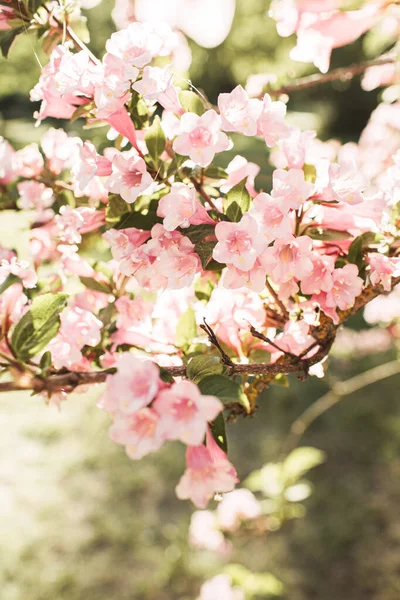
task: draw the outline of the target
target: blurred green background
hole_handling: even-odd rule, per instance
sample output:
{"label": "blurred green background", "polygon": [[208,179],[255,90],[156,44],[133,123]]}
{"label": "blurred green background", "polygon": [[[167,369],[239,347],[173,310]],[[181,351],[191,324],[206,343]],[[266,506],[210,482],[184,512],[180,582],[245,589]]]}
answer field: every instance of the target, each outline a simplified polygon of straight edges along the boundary
{"label": "blurred green background", "polygon": [[[175,499],[174,488],[184,468],[183,446],[172,443],[136,464],[106,436],[110,418],[95,406],[100,390],[72,396],[59,413],[28,394],[18,393],[1,397],[0,474],[0,599],[5,600],[188,600],[196,598],[202,582],[220,571],[224,562],[208,552],[189,549],[186,539],[192,507]],[[327,452],[327,462],[311,473],[314,489],[304,518],[287,523],[281,530],[255,539],[239,537],[231,559],[257,572],[271,572],[283,582],[287,600],[397,600],[400,596],[400,546],[399,485],[400,411],[397,400],[400,377],[394,377],[346,398],[314,424],[301,442]],[[273,72],[283,80],[311,72],[307,65],[289,63],[288,52],[294,41],[277,37],[274,23],[267,17],[268,3],[263,0],[239,0],[232,33],[221,47],[210,51],[191,45],[194,59],[190,77],[214,102],[218,94],[244,82],[251,73]],[[276,460],[285,436],[295,418],[329,388],[326,382],[311,378],[303,383],[291,376],[289,388],[273,386],[263,395],[256,417],[229,425],[230,456],[242,479],[265,462]],[[363,93],[357,81],[329,85],[296,94],[290,102],[290,119],[304,128],[316,128],[322,139],[356,140],[378,101],[377,93]],[[0,132],[18,147],[35,140],[51,125],[60,126],[60,122],[47,122],[35,129],[28,94],[41,72],[33,51],[45,62],[45,58],[32,37],[20,36],[7,61],[0,59]],[[100,56],[113,27],[110,13],[114,2],[106,0],[87,13],[94,51]],[[394,349],[381,356],[331,358],[329,368],[332,378],[344,379],[396,356]],[[354,62],[379,48],[379,40],[370,36],[334,53],[333,67]],[[262,165],[264,176],[258,183],[266,186],[269,171],[264,143],[246,139],[237,140],[235,151]],[[17,223],[4,213],[0,217],[0,244],[22,237]],[[352,324],[357,329],[367,327],[360,318]],[[94,142],[101,130],[93,130]]]}

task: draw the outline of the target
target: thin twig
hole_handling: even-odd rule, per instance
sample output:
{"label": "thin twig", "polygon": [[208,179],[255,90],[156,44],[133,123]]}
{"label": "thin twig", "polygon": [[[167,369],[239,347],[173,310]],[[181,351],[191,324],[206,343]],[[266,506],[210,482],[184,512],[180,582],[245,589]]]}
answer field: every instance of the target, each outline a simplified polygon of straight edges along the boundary
{"label": "thin twig", "polygon": [[338,382],[333,385],[331,390],[321,397],[301,414],[294,422],[284,443],[284,453],[285,455],[298,445],[299,441],[306,431],[314,421],[328,410],[334,406],[345,396],[347,396],[367,386],[400,373],[400,363],[396,360],[371,369],[360,374],[344,382]]}
{"label": "thin twig", "polygon": [[282,313],[285,318],[288,318],[289,314],[285,306],[281,300],[280,300],[278,295],[276,291],[273,288],[268,279],[267,277],[265,283],[268,290],[270,294],[273,298],[276,304],[280,309]]}
{"label": "thin twig", "polygon": [[203,322],[204,324],[200,325],[200,328],[207,333],[210,343],[216,347],[221,355],[222,361],[225,365],[231,367],[229,368],[234,368],[236,365],[232,362],[230,358],[225,352],[221,346],[218,339],[213,330],[207,323],[204,317]]}
{"label": "thin twig", "polygon": [[210,196],[205,192],[204,188],[201,183],[199,183],[195,177],[191,177],[190,180],[193,184],[195,188],[205,202],[207,202],[212,209],[216,211],[217,214],[221,214],[221,212],[214,203]]}
{"label": "thin twig", "polygon": [[275,96],[285,94],[315,86],[338,80],[350,80],[355,76],[363,73],[370,67],[393,63],[397,62],[397,54],[394,50],[376,59],[335,69],[325,74],[318,73],[300,78],[289,84],[282,86],[276,90],[272,89],[267,90],[270,95]]}

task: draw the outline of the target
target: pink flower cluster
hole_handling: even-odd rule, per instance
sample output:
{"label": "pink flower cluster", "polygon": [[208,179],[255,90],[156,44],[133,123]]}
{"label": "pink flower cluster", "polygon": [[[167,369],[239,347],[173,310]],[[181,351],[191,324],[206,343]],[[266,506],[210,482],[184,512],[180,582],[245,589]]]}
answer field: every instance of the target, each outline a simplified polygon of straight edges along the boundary
{"label": "pink flower cluster", "polygon": [[[208,426],[222,410],[223,404],[215,397],[201,394],[197,386],[190,381],[168,384],[161,379],[159,369],[153,362],[137,357],[130,353],[123,353],[118,356],[116,364],[117,370],[116,374],[108,376],[106,390],[98,404],[113,416],[114,422],[110,429],[110,436],[112,440],[124,446],[129,457],[133,459],[139,459],[151,452],[158,450],[166,440],[181,440],[187,447],[186,458],[187,468],[176,489],[177,496],[183,499],[190,498],[197,507],[204,508],[215,493],[230,491],[237,481],[236,471],[213,439]],[[207,444],[202,445],[206,436]]]}

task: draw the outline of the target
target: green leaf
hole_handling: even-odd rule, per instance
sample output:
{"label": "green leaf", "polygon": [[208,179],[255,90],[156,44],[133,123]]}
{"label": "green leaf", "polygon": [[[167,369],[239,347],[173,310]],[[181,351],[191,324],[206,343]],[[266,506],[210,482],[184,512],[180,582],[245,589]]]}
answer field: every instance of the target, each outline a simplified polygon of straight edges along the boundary
{"label": "green leaf", "polygon": [[3,282],[0,286],[0,294],[1,294],[13,284],[21,281],[18,277],[12,274],[10,274]]}
{"label": "green leaf", "polygon": [[213,290],[215,286],[215,283],[209,279],[204,278],[200,278],[195,282],[194,287],[195,295],[198,300],[204,301],[208,301],[210,298]]}
{"label": "green leaf", "polygon": [[321,464],[325,461],[325,454],[320,450],[313,447],[307,447],[303,446],[295,449],[289,454],[283,463],[283,476],[285,480],[296,481],[305,473],[311,469]]}
{"label": "green leaf", "polygon": [[304,179],[306,181],[314,184],[316,180],[317,173],[316,168],[313,164],[305,164],[303,165]]}
{"label": "green leaf", "polygon": [[145,142],[150,155],[156,166],[159,162],[159,158],[165,149],[166,144],[166,140],[165,135],[162,128],[159,116],[155,116],[152,124],[147,130],[145,136]]}
{"label": "green leaf", "polygon": [[214,165],[210,165],[210,166],[206,168],[204,172],[204,176],[213,179],[226,179],[228,178],[228,174],[225,169],[222,168]]}
{"label": "green leaf", "polygon": [[157,365],[159,369],[160,373],[160,378],[164,381],[168,383],[174,383],[174,379],[170,373],[164,368],[158,365]]}
{"label": "green leaf", "polygon": [[66,306],[68,295],[60,293],[55,294],[50,293],[38,296],[34,299],[30,308],[16,325],[11,340],[11,345],[17,357],[24,361],[28,360],[40,353],[55,336],[59,330],[60,324],[59,314]]}
{"label": "green leaf", "polygon": [[154,211],[150,211],[145,214],[138,212],[134,212],[126,213],[122,215],[119,222],[115,226],[116,229],[135,228],[143,230],[150,231],[156,223],[162,223],[162,219],[158,217]]}
{"label": "green leaf", "polygon": [[213,395],[218,397],[223,403],[232,402],[237,402],[244,404],[243,392],[240,384],[227,376],[221,375],[211,375],[202,379],[198,384],[200,391],[205,395]]}
{"label": "green leaf", "polygon": [[202,265],[202,269],[206,269],[209,262],[212,257],[213,251],[217,243],[218,242],[206,242],[202,241],[195,245],[195,250],[199,257]]}
{"label": "green leaf", "polygon": [[306,234],[313,239],[324,241],[332,241],[343,240],[351,238],[353,236],[349,232],[345,231],[329,229],[325,229],[320,227],[307,228]]}
{"label": "green leaf", "polygon": [[203,379],[209,376],[223,373],[224,369],[219,356],[206,356],[200,355],[191,359],[186,368],[187,377],[198,384]]}
{"label": "green leaf", "polygon": [[195,311],[190,306],[179,318],[176,330],[176,345],[181,348],[187,348],[192,344],[193,340],[197,335],[197,326],[195,318]]}
{"label": "green leaf", "polygon": [[107,282],[101,282],[89,277],[80,277],[80,280],[85,287],[94,291],[101,292],[106,294],[110,294],[112,292],[111,285],[106,283]]}
{"label": "green leaf", "polygon": [[239,564],[234,563],[228,565],[224,568],[224,572],[231,577],[233,584],[242,588],[245,592],[248,598],[252,598],[255,596],[262,598],[269,596],[281,596],[284,590],[283,585],[280,580],[270,573],[254,573],[250,571],[244,566]]}
{"label": "green leaf", "polygon": [[204,102],[196,93],[186,90],[181,90],[179,93],[179,99],[182,106],[185,112],[191,112],[196,114],[200,116],[205,112]]}
{"label": "green leaf", "polygon": [[348,261],[356,265],[361,269],[363,266],[363,262],[364,260],[362,248],[363,248],[363,240],[362,236],[357,236],[354,240],[350,246],[348,252]]}
{"label": "green leaf", "polygon": [[109,223],[115,223],[119,221],[122,215],[126,214],[129,210],[129,206],[120,196],[116,195],[110,195],[108,204],[106,208],[106,221]]}
{"label": "green leaf", "polygon": [[40,367],[42,371],[44,371],[48,369],[51,366],[52,362],[52,358],[51,353],[50,351],[46,351],[42,356],[40,362]]}
{"label": "green leaf", "polygon": [[182,231],[183,234],[190,239],[191,242],[195,245],[200,242],[205,238],[209,236],[214,235],[215,230],[215,226],[210,224],[202,224],[200,225],[194,225],[190,226]]}
{"label": "green leaf", "polygon": [[2,55],[7,59],[10,48],[16,37],[20,34],[24,32],[24,27],[22,26],[17,28],[0,31],[0,47]]}
{"label": "green leaf", "polygon": [[226,453],[228,452],[228,446],[226,432],[225,421],[224,417],[221,412],[214,420],[210,425],[210,429],[212,434],[215,441],[222,450]]}
{"label": "green leaf", "polygon": [[240,221],[243,215],[249,210],[251,202],[251,198],[246,188],[246,184],[247,178],[245,178],[230,190],[223,200],[223,208],[224,212],[231,221],[236,222]]}

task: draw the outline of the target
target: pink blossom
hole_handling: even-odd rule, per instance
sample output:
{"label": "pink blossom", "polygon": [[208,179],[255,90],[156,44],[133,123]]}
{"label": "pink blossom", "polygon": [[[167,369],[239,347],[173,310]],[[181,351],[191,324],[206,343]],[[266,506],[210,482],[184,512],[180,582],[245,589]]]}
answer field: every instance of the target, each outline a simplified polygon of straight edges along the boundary
{"label": "pink blossom", "polygon": [[172,86],[173,76],[170,65],[164,68],[146,66],[143,70],[142,79],[133,84],[132,88],[144,97],[146,100],[153,101],[157,100],[160,94],[164,93]]}
{"label": "pink blossom", "polygon": [[220,531],[218,521],[215,513],[208,510],[203,510],[199,511],[195,511],[192,515],[189,530],[189,542],[193,547],[202,549],[203,548],[225,556],[230,550],[230,543],[226,541],[222,532]]}
{"label": "pink blossom", "polygon": [[151,235],[149,231],[145,231],[134,228],[127,229],[123,229],[119,230],[111,229],[103,234],[103,238],[110,244],[112,253],[115,260],[121,260],[130,254],[145,242]]}
{"label": "pink blossom", "polygon": [[157,210],[157,215],[164,218],[163,224],[166,231],[172,231],[178,227],[187,228],[190,224],[195,225],[203,223],[214,224],[215,222],[209,217],[205,208],[197,201],[195,188],[191,188],[182,183],[172,183],[171,192],[161,198]]}
{"label": "pink blossom", "polygon": [[354,305],[355,299],[361,292],[363,287],[363,281],[358,275],[358,269],[356,265],[352,264],[348,264],[341,268],[335,269],[333,272],[333,287],[326,295],[325,306],[329,308],[333,308],[337,307],[342,310],[346,310]]}
{"label": "pink blossom", "polygon": [[252,269],[258,256],[263,252],[266,247],[267,243],[259,234],[257,222],[249,215],[246,213],[238,223],[232,223],[224,221],[220,222],[216,225],[215,232],[218,242],[213,251],[213,258],[221,263],[230,264],[240,270],[245,271]]}
{"label": "pink blossom", "polygon": [[218,105],[221,116],[221,126],[223,130],[230,132],[237,132],[249,136],[253,136],[257,134],[257,121],[263,109],[263,104],[260,100],[254,99],[249,99],[248,95],[241,85],[238,85],[232,92],[219,94],[218,101]]}
{"label": "pink blossom", "polygon": [[37,283],[37,277],[36,272],[29,268],[29,263],[25,261],[20,261],[14,256],[9,259],[1,259],[0,264],[0,282],[2,283],[6,280],[9,275],[13,275],[19,278],[22,282],[25,288],[34,288]]}
{"label": "pink blossom", "polygon": [[107,377],[106,386],[106,390],[98,404],[108,412],[126,415],[133,415],[146,406],[155,398],[159,389],[161,381],[159,375],[159,371],[156,365],[151,361],[138,358],[128,352],[119,355],[117,362],[117,373]]}
{"label": "pink blossom", "polygon": [[366,91],[371,91],[377,88],[394,84],[396,81],[398,73],[396,63],[389,63],[385,64],[372,66],[366,70],[362,80],[361,87]]}
{"label": "pink blossom", "polygon": [[312,152],[315,145],[314,140],[316,136],[316,131],[302,131],[297,128],[291,128],[290,131],[289,136],[283,139],[278,142],[278,147],[273,150],[272,161],[278,168],[302,169],[305,163],[312,162]]}
{"label": "pink blossom", "polygon": [[230,492],[238,481],[236,470],[227,458],[226,454],[219,448],[213,439],[211,433],[207,432],[207,441],[206,446],[202,445],[196,446],[188,446],[186,453],[186,462],[187,468],[176,488],[176,494],[179,499],[190,499],[197,508],[205,508],[215,493]]}
{"label": "pink blossom", "polygon": [[96,150],[95,146],[90,141],[85,141],[83,145],[80,149],[79,158],[76,162],[76,165],[74,169],[80,190],[84,190],[86,187],[95,176],[109,176],[112,172],[112,168],[111,161],[106,158],[99,155]]}
{"label": "pink blossom", "polygon": [[[7,288],[0,296],[0,322],[4,324],[7,320],[11,323],[15,323],[19,321],[23,313],[28,300],[27,296],[23,292],[23,286],[19,283],[15,283]],[[0,274],[0,281],[2,279]]]}
{"label": "pink blossom", "polygon": [[168,439],[178,439],[190,446],[197,446],[203,442],[207,429],[207,423],[215,419],[218,414],[222,411],[223,407],[222,403],[214,396],[202,395],[196,385],[190,381],[183,381],[173,384],[170,388],[160,392],[154,403],[154,407],[161,416],[161,429],[164,435]]}
{"label": "pink blossom", "polygon": [[81,235],[79,232],[84,222],[83,215],[78,210],[64,204],[60,209],[60,214],[55,216],[55,220],[57,227],[60,240],[71,244],[80,243],[81,239]]}
{"label": "pink blossom", "polygon": [[[315,339],[310,334],[310,327],[307,322],[303,320],[293,321],[289,320],[285,325],[283,333],[277,336],[275,339],[276,344],[284,351],[297,355],[299,355],[315,343]],[[274,361],[282,354],[273,348],[271,348],[273,361]],[[310,354],[316,351],[315,347]]]}
{"label": "pink blossom", "polygon": [[[32,209],[36,209],[40,216],[47,208],[51,207],[55,199],[53,194],[53,190],[47,187],[42,183],[33,180],[20,182],[17,186],[17,188],[19,195],[19,203],[21,207],[26,210]],[[50,219],[54,211],[50,211]]]}
{"label": "pink blossom", "polygon": [[245,595],[243,590],[237,587],[233,587],[230,578],[226,575],[222,574],[214,577],[206,582],[201,586],[200,595],[196,600],[245,600]]}
{"label": "pink blossom", "polygon": [[371,28],[382,9],[383,3],[373,2],[358,10],[348,11],[334,10],[321,14],[303,13],[297,32],[297,46],[291,50],[290,56],[294,61],[311,62],[324,73],[328,72],[332,49],[351,43]]}
{"label": "pink blossom", "polygon": [[288,210],[287,203],[283,203],[281,198],[276,198],[264,193],[259,193],[254,199],[249,213],[259,225],[260,230],[264,235],[268,243],[275,239],[290,236],[292,233],[292,224],[288,216]]}
{"label": "pink blossom", "polygon": [[36,143],[31,143],[15,153],[14,156],[14,167],[16,175],[29,178],[37,176],[42,172],[44,165],[44,161],[42,156]]}
{"label": "pink blossom", "polygon": [[343,161],[339,164],[335,163],[330,163],[326,160],[319,163],[318,176],[316,184],[320,189],[317,197],[327,201],[331,201],[344,202],[348,204],[355,205],[364,202],[363,193],[368,184],[367,180],[360,172],[360,170],[354,161]]}
{"label": "pink blossom", "polygon": [[208,166],[212,161],[217,152],[221,152],[228,149],[230,145],[228,137],[220,131],[221,123],[221,119],[217,113],[213,110],[208,110],[201,116],[191,113],[186,113],[182,115],[180,123],[180,134],[173,143],[173,148],[176,153],[183,155],[188,155],[194,162],[202,167]]}
{"label": "pink blossom", "polygon": [[113,193],[120,194],[123,199],[128,203],[132,203],[149,188],[153,181],[150,174],[146,171],[146,164],[143,159],[139,157],[136,153],[130,152],[123,152],[114,156],[112,163],[113,172],[108,179],[105,186]]}
{"label": "pink blossom", "polygon": [[121,296],[115,303],[118,313],[116,324],[118,328],[128,329],[133,326],[137,325],[146,324],[150,329],[151,325],[152,303],[146,302],[143,298],[139,296],[132,300],[125,296]]}
{"label": "pink blossom", "polygon": [[107,52],[112,54],[120,58],[128,64],[140,69],[150,62],[152,58],[157,52],[161,45],[161,41],[157,36],[149,34],[149,31],[141,23],[131,23],[127,28],[112,34],[106,45]]}
{"label": "pink blossom", "polygon": [[288,136],[290,131],[284,120],[286,113],[286,105],[280,101],[272,101],[269,94],[265,94],[263,101],[263,105],[261,113],[257,121],[257,134],[263,136],[266,144],[269,147],[273,147],[279,140]]}
{"label": "pink blossom", "polygon": [[9,142],[0,136],[0,184],[6,185],[15,179],[16,176],[14,159],[15,151],[9,143]]}
{"label": "pink blossom", "polygon": [[153,408],[145,407],[132,414],[124,415],[120,414],[116,416],[115,420],[109,431],[109,436],[113,441],[126,447],[126,451],[129,457],[135,460],[139,460],[149,453],[157,451],[164,444],[164,439],[160,432],[160,418],[157,412]]}
{"label": "pink blossom", "polygon": [[218,522],[221,528],[226,531],[234,531],[238,529],[242,521],[254,519],[261,514],[261,506],[251,491],[243,488],[235,490],[224,495],[222,502],[219,503],[217,509],[217,514]]}
{"label": "pink blossom", "polygon": [[257,193],[254,188],[254,181],[260,170],[259,166],[252,162],[248,162],[243,156],[236,155],[226,168],[226,170],[229,178],[225,179],[220,187],[221,192],[226,193],[234,186],[246,178],[246,189],[253,198]]}
{"label": "pink blossom", "polygon": [[81,350],[85,346],[95,346],[100,343],[101,335],[100,331],[104,324],[90,312],[77,307],[68,307],[62,311],[60,316],[61,322],[61,327],[56,337],[52,340],[48,346],[48,350],[51,352],[54,366],[57,370],[63,367],[71,368],[73,365],[82,361],[83,357]]}
{"label": "pink blossom", "polygon": [[114,129],[125,138],[132,144],[133,148],[138,149],[138,144],[135,127],[132,120],[125,107],[123,106],[111,114],[110,114],[101,118],[105,121]]}
{"label": "pink blossom", "polygon": [[99,84],[103,74],[101,68],[92,61],[88,53],[84,50],[76,53],[66,52],[62,54],[54,79],[54,87],[61,96],[78,93],[87,96],[93,96],[95,85]]}
{"label": "pink blossom", "polygon": [[46,165],[53,174],[59,174],[65,169],[70,169],[75,163],[78,157],[79,149],[81,142],[79,138],[68,136],[64,130],[51,128],[41,137],[41,146],[47,161]]}
{"label": "pink blossom", "polygon": [[333,285],[333,279],[332,274],[334,270],[334,264],[335,262],[334,257],[330,256],[322,255],[316,253],[312,255],[311,259],[313,263],[313,271],[307,276],[302,278],[301,283],[301,289],[304,294],[318,294],[322,291],[327,292],[331,290]]}
{"label": "pink blossom", "polygon": [[248,289],[259,293],[263,291],[265,287],[266,271],[263,265],[259,259],[257,259],[252,269],[245,271],[236,268],[231,265],[224,269],[221,280],[221,284],[224,288],[231,289],[248,288]]}
{"label": "pink blossom", "polygon": [[392,277],[398,277],[400,273],[400,258],[396,257],[388,257],[381,254],[375,253],[369,255],[370,273],[370,279],[372,284],[375,285],[381,283],[385,291],[391,291],[391,283]]}
{"label": "pink blossom", "polygon": [[304,13],[322,13],[330,11],[340,6],[342,0],[272,0],[269,14],[277,21],[277,30],[280,36],[287,37],[293,34],[297,29],[301,15]]}
{"label": "pink blossom", "polygon": [[268,272],[272,273],[273,279],[279,283],[283,283],[295,277],[298,279],[308,276],[312,271],[313,267],[311,249],[312,251],[312,240],[307,236],[301,236],[299,237],[290,237],[276,240],[274,246],[266,250],[262,257],[262,261]]}
{"label": "pink blossom", "polygon": [[281,169],[276,169],[273,174],[273,185],[272,196],[281,200],[286,209],[298,209],[314,192],[314,185],[305,181],[303,169],[289,169],[288,171]]}

